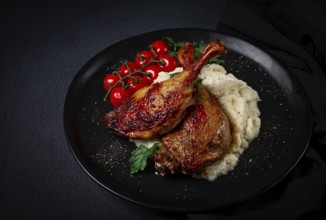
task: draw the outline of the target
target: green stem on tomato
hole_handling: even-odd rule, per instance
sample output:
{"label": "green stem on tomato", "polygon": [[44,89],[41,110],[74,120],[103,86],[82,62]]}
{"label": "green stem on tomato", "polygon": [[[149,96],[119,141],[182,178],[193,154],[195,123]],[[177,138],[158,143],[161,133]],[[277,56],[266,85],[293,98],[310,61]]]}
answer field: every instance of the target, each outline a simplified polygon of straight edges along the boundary
{"label": "green stem on tomato", "polygon": [[136,73],[140,73],[146,75],[146,73],[142,71],[144,69],[151,64],[155,62],[161,62],[155,59],[158,57],[158,56],[155,51],[155,50],[152,49],[154,56],[148,63],[144,65],[139,69],[138,69],[133,72],[131,72],[131,70],[129,66],[127,61],[126,60],[125,64],[129,72],[129,74],[123,77],[117,72],[116,74],[118,75],[120,79],[111,87],[110,88],[107,92],[104,98],[104,101],[106,101],[113,88],[114,88],[121,83],[122,85],[123,90],[127,89],[129,84],[128,83],[124,83],[123,81],[128,78],[132,78],[131,77],[137,80],[138,80],[137,78],[133,76]]}

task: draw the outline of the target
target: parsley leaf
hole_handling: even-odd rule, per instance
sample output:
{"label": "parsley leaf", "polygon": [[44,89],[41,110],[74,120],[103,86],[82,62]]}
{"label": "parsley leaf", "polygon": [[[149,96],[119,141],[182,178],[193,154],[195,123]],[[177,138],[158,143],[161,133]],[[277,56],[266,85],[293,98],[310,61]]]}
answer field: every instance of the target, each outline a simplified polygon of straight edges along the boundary
{"label": "parsley leaf", "polygon": [[206,45],[203,41],[198,42],[200,43],[197,42],[193,42],[193,44],[195,48],[195,59],[197,59],[204,49],[205,49]]}
{"label": "parsley leaf", "polygon": [[130,169],[131,174],[134,174],[140,171],[140,170],[143,171],[147,164],[147,160],[149,156],[150,156],[158,149],[159,145],[159,143],[155,143],[151,148],[148,148],[143,145],[141,145],[131,152],[131,156],[129,160],[129,165],[130,163],[131,171]]}
{"label": "parsley leaf", "polygon": [[171,73],[170,76],[170,78],[172,78],[177,75],[181,73],[182,72],[174,72],[176,73]]}
{"label": "parsley leaf", "polygon": [[202,79],[198,77],[197,77],[194,82],[194,86],[196,87],[200,86],[199,85],[202,81]]}
{"label": "parsley leaf", "polygon": [[208,64],[213,64],[211,63],[220,64],[224,64],[225,62],[226,61],[222,58],[214,57],[208,61]]}

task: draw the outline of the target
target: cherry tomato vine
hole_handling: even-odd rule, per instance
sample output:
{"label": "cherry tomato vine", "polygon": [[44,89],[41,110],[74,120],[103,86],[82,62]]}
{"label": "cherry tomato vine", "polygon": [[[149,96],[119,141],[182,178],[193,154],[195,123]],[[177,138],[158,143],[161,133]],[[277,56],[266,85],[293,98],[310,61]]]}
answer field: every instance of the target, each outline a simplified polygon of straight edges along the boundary
{"label": "cherry tomato vine", "polygon": [[135,58],[134,62],[130,61],[126,61],[116,70],[112,73],[107,74],[103,82],[104,87],[107,91],[104,100],[106,101],[109,96],[111,103],[115,106],[120,105],[128,96],[132,94],[139,89],[151,84],[158,76],[159,72],[164,71],[171,71],[178,67],[178,63],[176,58],[172,56],[168,55],[169,49],[169,44],[162,40],[156,40],[149,46],[149,50],[145,50],[138,52]]}
{"label": "cherry tomato vine", "polygon": [[[104,78],[103,85],[107,92],[103,100],[106,101],[108,97],[113,105],[116,106],[120,105],[126,98],[138,90],[153,83],[153,82],[158,76],[160,71],[170,72],[177,68],[179,64],[176,58],[178,49],[183,46],[183,42],[175,42],[171,37],[167,37],[162,40],[156,40],[149,45],[149,49],[138,52],[133,62],[126,60],[121,66],[111,73],[107,74]],[[206,44],[201,41],[199,42],[193,42],[196,49],[195,58],[199,55],[206,45]],[[219,58],[214,58],[209,62],[222,63],[225,61]]]}

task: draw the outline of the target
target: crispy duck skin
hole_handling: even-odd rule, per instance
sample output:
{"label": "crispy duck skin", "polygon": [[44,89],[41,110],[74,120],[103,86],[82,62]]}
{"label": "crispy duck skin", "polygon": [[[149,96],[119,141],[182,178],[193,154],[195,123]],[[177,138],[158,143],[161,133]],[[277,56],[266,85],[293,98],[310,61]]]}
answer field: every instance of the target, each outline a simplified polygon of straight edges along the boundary
{"label": "crispy duck skin", "polygon": [[188,108],[186,116],[180,127],[178,127],[170,133],[162,137],[162,142],[163,144],[157,152],[153,156],[155,163],[155,167],[159,174],[181,172],[185,174],[190,174],[196,172],[200,172],[202,168],[222,158],[229,149],[231,140],[230,132],[230,128],[228,120],[215,97],[211,94],[200,84],[195,94],[196,104]]}
{"label": "crispy duck skin", "polygon": [[187,108],[194,103],[193,92],[194,91],[193,84],[201,69],[206,63],[212,57],[224,54],[226,50],[223,42],[219,41],[210,42],[195,62],[192,62],[195,51],[193,45],[189,42],[185,43],[178,53],[178,57],[182,58],[184,63],[188,63],[185,67],[184,71],[170,79],[159,83],[155,83],[147,87],[142,88],[129,97],[119,106],[112,111],[106,114],[104,118],[104,124],[108,130],[128,138],[145,139],[153,137],[157,137],[165,134],[172,130],[185,116]]}

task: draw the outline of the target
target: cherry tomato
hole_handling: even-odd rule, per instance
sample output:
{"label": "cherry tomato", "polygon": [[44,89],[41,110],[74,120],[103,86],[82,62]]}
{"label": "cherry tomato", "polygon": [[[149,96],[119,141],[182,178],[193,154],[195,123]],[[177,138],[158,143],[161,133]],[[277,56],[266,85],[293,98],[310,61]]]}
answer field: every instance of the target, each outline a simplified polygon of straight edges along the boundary
{"label": "cherry tomato", "polygon": [[128,79],[127,84],[129,84],[128,90],[131,94],[144,87],[150,84],[151,82],[148,81],[147,78],[139,76],[134,76],[136,77],[130,78]]}
{"label": "cherry tomato", "polygon": [[165,41],[161,40],[158,40],[154,42],[151,45],[151,46],[154,50],[157,55],[167,54],[169,50],[169,46]]}
{"label": "cherry tomato", "polygon": [[108,90],[112,87],[119,81],[120,77],[117,75],[113,74],[109,74],[107,75],[106,75],[103,81],[103,85],[106,90]]}
{"label": "cherry tomato", "polygon": [[154,65],[150,65],[146,67],[143,71],[148,74],[150,75],[146,76],[143,77],[146,77],[150,82],[151,84],[158,76],[159,72],[163,71],[162,70],[161,67]]}
{"label": "cherry tomato", "polygon": [[[120,66],[118,72],[121,77],[124,77],[130,74],[131,73],[135,72],[137,69],[137,65],[133,62],[128,61],[127,64],[124,64]],[[127,66],[128,64],[128,68]]]}
{"label": "cherry tomato", "polygon": [[124,89],[120,86],[118,86],[113,88],[110,94],[110,99],[111,103],[115,106],[121,105],[124,100],[129,96],[129,94],[127,90],[122,90]]}
{"label": "cherry tomato", "polygon": [[150,51],[149,51],[143,50],[145,51],[140,51],[137,55],[135,59],[135,62],[138,68],[140,68],[147,64],[154,58],[154,54]]}
{"label": "cherry tomato", "polygon": [[164,54],[159,57],[159,65],[162,69],[163,71],[168,72],[172,71],[176,68],[178,67],[178,62],[176,58],[171,56],[167,54]]}

